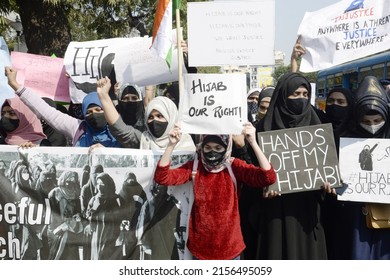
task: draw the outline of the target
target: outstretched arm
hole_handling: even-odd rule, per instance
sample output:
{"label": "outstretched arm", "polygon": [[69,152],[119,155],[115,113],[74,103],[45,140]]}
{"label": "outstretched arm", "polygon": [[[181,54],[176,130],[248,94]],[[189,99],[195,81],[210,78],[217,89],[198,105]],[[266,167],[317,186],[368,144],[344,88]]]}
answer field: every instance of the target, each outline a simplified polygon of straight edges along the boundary
{"label": "outstretched arm", "polygon": [[169,133],[169,143],[162,156],[160,160],[160,166],[166,166],[170,163],[171,157],[171,156],[176,145],[180,140],[181,138],[181,130],[179,126],[180,125],[175,124],[175,126]]}
{"label": "outstretched arm", "polygon": [[253,126],[251,122],[246,122],[244,125],[243,133],[246,139],[251,146],[254,153],[258,161],[260,167],[266,170],[270,170],[271,169],[271,165],[270,163],[259,146],[256,140],[256,135],[255,137],[256,130],[254,126]]}
{"label": "outstretched arm", "polygon": [[145,93],[144,102],[144,106],[147,107],[147,106],[151,100],[155,97],[155,86],[152,86],[148,85],[150,86],[145,86]]}
{"label": "outstretched arm", "polygon": [[109,95],[109,91],[111,87],[111,83],[110,79],[106,76],[106,77],[102,78],[97,81],[97,91],[98,97],[102,105],[105,117],[109,125],[113,125],[119,118],[120,116],[115,107]]}
{"label": "outstretched arm", "polygon": [[130,125],[126,125],[123,121],[122,118],[115,107],[109,95],[109,91],[111,87],[111,82],[107,76],[97,81],[97,91],[98,97],[103,106],[104,115],[109,126],[109,130],[122,146],[128,148],[139,148],[141,136],[141,132]]}
{"label": "outstretched arm", "polygon": [[300,35],[297,39],[292,52],[291,57],[291,72],[298,72],[299,68],[298,61],[299,60],[301,56],[305,54],[305,48],[301,45],[300,40]]}
{"label": "outstretched arm", "polygon": [[47,104],[40,96],[28,89],[19,84],[16,79],[17,75],[17,71],[9,67],[5,67],[5,74],[8,80],[8,84],[15,90],[15,94],[19,96],[21,101],[40,119],[44,119],[49,125],[69,138],[72,139],[72,143],[74,144],[75,139],[73,139],[77,132],[82,121],[63,113]]}

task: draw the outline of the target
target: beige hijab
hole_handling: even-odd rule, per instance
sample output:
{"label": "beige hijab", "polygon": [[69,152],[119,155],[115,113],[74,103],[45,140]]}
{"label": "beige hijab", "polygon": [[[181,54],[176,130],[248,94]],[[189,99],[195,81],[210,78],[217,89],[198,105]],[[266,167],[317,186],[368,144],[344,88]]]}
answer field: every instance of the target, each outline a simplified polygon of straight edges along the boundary
{"label": "beige hijab", "polygon": [[[145,116],[145,125],[148,129],[141,135],[140,149],[155,150],[164,150],[168,146],[169,140],[168,134],[178,120],[178,111],[176,106],[174,102],[170,99],[164,96],[158,96],[150,101],[146,109]],[[149,116],[154,109],[160,112],[168,122],[168,125],[164,133],[161,137],[157,138],[153,136],[149,129],[147,125],[147,121]],[[174,150],[186,151],[190,151],[192,152],[196,150],[195,145],[190,135],[186,133],[183,133],[179,142],[176,146]]]}

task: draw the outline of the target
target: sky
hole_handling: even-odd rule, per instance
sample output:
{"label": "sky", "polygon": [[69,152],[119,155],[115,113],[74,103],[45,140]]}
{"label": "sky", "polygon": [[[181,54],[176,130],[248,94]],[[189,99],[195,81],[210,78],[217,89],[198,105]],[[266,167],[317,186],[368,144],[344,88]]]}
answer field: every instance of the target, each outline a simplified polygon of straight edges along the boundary
{"label": "sky", "polygon": [[291,52],[296,41],[297,37],[297,32],[300,24],[304,16],[305,12],[311,12],[316,11],[336,3],[341,0],[275,0],[275,50],[285,52],[285,64],[288,65],[290,61]]}

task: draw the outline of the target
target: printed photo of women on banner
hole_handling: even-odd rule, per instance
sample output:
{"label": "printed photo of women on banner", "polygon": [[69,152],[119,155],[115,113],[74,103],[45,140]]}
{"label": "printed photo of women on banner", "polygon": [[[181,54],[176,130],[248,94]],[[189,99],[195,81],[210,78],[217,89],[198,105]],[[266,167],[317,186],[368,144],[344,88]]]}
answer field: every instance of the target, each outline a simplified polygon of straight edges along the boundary
{"label": "printed photo of women on banner", "polygon": [[[90,154],[87,148],[38,147],[29,149],[21,149],[15,146],[3,146],[0,151],[0,183],[2,190],[0,198],[0,255],[0,259],[31,260],[122,260],[126,259],[141,260],[190,259],[191,255],[186,248],[188,216],[191,205],[192,183],[179,188],[159,185],[153,181],[153,174],[161,154],[147,150],[106,148],[95,148]],[[174,167],[193,159],[194,154],[182,152],[175,154],[172,163]]]}

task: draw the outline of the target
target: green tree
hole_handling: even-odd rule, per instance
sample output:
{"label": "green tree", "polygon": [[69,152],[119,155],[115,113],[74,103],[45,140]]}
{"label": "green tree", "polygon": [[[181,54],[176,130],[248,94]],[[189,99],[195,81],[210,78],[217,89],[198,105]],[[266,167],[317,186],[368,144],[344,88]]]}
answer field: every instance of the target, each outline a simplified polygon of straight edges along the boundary
{"label": "green tree", "polygon": [[54,54],[61,57],[65,54],[66,49],[71,39],[70,27],[67,16],[68,14],[66,2],[53,3],[49,3],[54,1],[32,0],[16,0],[16,2],[22,23],[24,36],[27,47],[30,53],[46,55],[50,55]]}
{"label": "green tree", "polygon": [[276,67],[273,73],[272,72],[272,76],[276,82],[279,78],[285,74],[285,73],[290,72],[290,65],[286,66],[283,65]]}
{"label": "green tree", "polygon": [[[59,58],[63,56],[70,41],[79,41],[94,40],[118,37],[127,37],[133,34],[143,36],[152,34],[154,18],[157,2],[157,0],[97,0],[93,1],[87,0],[3,0],[0,4],[0,29],[2,33],[6,30],[4,18],[2,16],[12,11],[19,12],[24,29],[23,32],[28,49],[30,53],[46,55],[56,54]],[[183,38],[187,39],[187,26],[186,22],[187,12],[187,0],[182,0],[181,21],[181,25],[183,28]],[[202,2],[206,0],[195,0],[189,2]],[[174,17],[173,27],[177,26]]]}
{"label": "green tree", "polygon": [[[84,0],[80,1],[74,0],[5,0],[0,5],[0,14],[6,14],[12,11],[19,12],[23,26],[23,32],[28,49],[30,53],[48,55],[55,54],[60,57],[64,56],[67,46],[71,40],[80,41],[129,36],[130,32],[133,28],[137,30],[141,36],[150,34],[152,27],[156,1],[154,0],[140,0],[136,1],[126,0],[104,0],[90,1]],[[1,31],[5,31],[4,24]]]}
{"label": "green tree", "polygon": [[[291,67],[290,65],[284,66],[285,65],[281,66],[276,67],[276,68],[273,73],[272,76],[275,80],[277,82],[279,78],[285,74],[286,73],[290,72]],[[317,72],[305,73],[299,71],[297,71],[308,79],[310,83],[315,83],[316,81],[317,76]]]}

